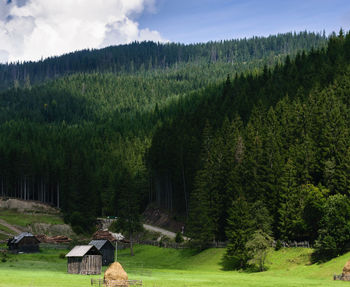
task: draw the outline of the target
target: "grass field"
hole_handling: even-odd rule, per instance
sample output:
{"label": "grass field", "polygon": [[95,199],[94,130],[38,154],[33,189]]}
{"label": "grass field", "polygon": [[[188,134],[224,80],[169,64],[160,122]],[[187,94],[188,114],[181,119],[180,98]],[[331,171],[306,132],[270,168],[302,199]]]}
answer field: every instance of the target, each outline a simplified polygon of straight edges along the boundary
{"label": "grass field", "polygon": [[[130,279],[142,279],[145,287],[179,287],[210,286],[214,287],[229,286],[299,286],[350,286],[349,282],[332,281],[333,273],[340,273],[345,263],[350,257],[350,252],[327,263],[310,265],[309,261],[310,249],[295,248],[272,251],[269,255],[269,270],[261,273],[250,273],[235,271],[222,271],[220,262],[225,249],[210,249],[197,254],[190,250],[182,250],[166,249],[149,246],[135,246],[135,256],[131,257],[128,250],[119,251],[118,258],[128,273]],[[34,287],[38,286],[57,287],[68,287],[90,286],[90,277],[99,278],[103,276],[70,275],[66,273],[66,259],[60,257],[68,251],[46,249],[37,254],[29,254],[9,255],[6,262],[0,262],[0,286],[13,287],[23,286]]]}
{"label": "grass field", "polygon": [[22,214],[17,212],[16,210],[15,210],[4,209],[0,210],[0,219],[2,219],[6,221],[10,224],[25,227],[30,224],[35,223],[61,224],[64,224],[63,220],[60,216],[56,215],[42,214],[36,214],[34,213],[29,216],[26,216]]}

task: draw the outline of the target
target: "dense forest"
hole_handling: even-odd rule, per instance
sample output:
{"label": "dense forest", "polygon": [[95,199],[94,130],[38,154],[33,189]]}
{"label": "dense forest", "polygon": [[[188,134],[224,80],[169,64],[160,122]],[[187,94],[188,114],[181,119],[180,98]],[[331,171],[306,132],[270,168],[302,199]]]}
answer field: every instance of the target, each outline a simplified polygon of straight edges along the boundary
{"label": "dense forest", "polygon": [[[333,256],[346,250],[350,235],[350,204],[348,198],[350,187],[349,111],[350,35],[342,32],[338,35],[326,36],[312,33],[291,33],[267,37],[188,45],[174,44],[136,43],[93,51],[82,51],[33,63],[14,63],[0,66],[0,147],[0,195],[11,196],[44,201],[61,207],[66,221],[71,223],[78,233],[90,230],[97,215],[129,216],[141,213],[151,201],[183,217],[187,221],[186,230],[196,246],[204,248],[212,241],[229,240],[227,258],[242,267],[248,260],[244,244],[256,230],[280,240],[308,240],[314,242],[322,256]],[[332,246],[331,250],[324,250],[325,245]]]}
{"label": "dense forest", "polygon": [[[202,91],[203,100],[191,111],[163,124],[155,133],[149,153],[149,158],[154,176],[172,189],[168,192],[178,201],[174,203],[187,208],[189,236],[197,238],[197,244],[203,246],[214,240],[229,240],[228,258],[237,259],[240,267],[245,261],[244,245],[252,234],[258,229],[281,240],[309,240],[317,246],[321,257],[334,256],[343,252],[349,248],[350,236],[349,196],[350,188],[349,110],[350,34],[344,35],[342,31],[340,35],[331,37],[326,48],[298,54],[292,61],[288,56],[283,65],[277,64],[272,68],[265,67],[260,74],[237,74],[227,78],[226,83]],[[169,202],[164,202],[170,208]]]}

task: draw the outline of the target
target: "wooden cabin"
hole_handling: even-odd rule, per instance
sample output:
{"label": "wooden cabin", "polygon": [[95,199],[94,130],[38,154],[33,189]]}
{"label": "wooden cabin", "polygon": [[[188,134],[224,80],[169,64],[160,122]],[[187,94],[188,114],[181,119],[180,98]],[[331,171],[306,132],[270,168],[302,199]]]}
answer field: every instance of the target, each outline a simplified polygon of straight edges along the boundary
{"label": "wooden cabin", "polygon": [[93,240],[88,244],[94,246],[99,250],[102,255],[102,265],[105,266],[110,264],[114,262],[115,252],[115,246],[108,240]]}
{"label": "wooden cabin", "polygon": [[99,250],[95,246],[91,245],[82,245],[78,246],[75,246],[66,256],[68,260],[67,272],[71,274],[77,274],[90,275],[101,274],[102,262],[102,256]]}
{"label": "wooden cabin", "polygon": [[33,234],[26,232],[24,232],[20,234],[19,235],[9,239],[7,243],[9,250],[15,252],[32,253],[39,252],[39,246],[40,242]]}

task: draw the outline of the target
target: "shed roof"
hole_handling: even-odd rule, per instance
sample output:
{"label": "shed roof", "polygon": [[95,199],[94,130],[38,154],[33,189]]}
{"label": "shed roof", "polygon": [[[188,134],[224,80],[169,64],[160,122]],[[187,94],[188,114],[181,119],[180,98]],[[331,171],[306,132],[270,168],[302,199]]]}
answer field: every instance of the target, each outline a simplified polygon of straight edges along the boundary
{"label": "shed roof", "polygon": [[93,245],[99,250],[101,250],[102,247],[106,245],[104,244],[109,244],[114,248],[113,244],[110,244],[112,243],[108,240],[92,240],[89,244],[89,245]]}
{"label": "shed roof", "polygon": [[77,245],[79,246],[75,246],[67,255],[66,253],[66,257],[82,257],[91,251],[97,254],[100,254],[98,250],[97,250],[95,246],[91,245]]}
{"label": "shed roof", "polygon": [[11,239],[10,243],[15,244],[19,243],[24,237],[34,237],[38,242],[39,244],[39,240],[32,234],[28,232],[24,232],[14,237],[12,238],[14,239]]}

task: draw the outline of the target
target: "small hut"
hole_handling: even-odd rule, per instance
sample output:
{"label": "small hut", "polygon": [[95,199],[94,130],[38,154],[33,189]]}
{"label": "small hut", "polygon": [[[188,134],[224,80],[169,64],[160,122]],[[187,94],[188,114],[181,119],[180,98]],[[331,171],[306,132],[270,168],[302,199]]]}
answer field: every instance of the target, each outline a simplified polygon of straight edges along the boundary
{"label": "small hut", "polygon": [[94,246],[99,250],[102,255],[102,265],[104,266],[109,265],[109,264],[114,262],[115,250],[115,246],[108,240],[93,240],[88,244]]}
{"label": "small hut", "polygon": [[15,252],[32,253],[39,252],[39,245],[40,241],[32,234],[27,232],[24,232],[20,234],[19,235],[9,239],[7,243],[9,250]]}
{"label": "small hut", "polygon": [[101,274],[102,262],[102,255],[96,247],[92,245],[81,245],[79,246],[75,246],[66,256],[68,260],[67,272],[71,274],[79,274],[88,275]]}

